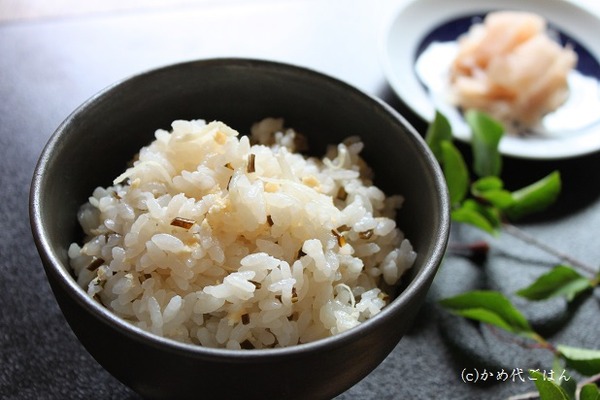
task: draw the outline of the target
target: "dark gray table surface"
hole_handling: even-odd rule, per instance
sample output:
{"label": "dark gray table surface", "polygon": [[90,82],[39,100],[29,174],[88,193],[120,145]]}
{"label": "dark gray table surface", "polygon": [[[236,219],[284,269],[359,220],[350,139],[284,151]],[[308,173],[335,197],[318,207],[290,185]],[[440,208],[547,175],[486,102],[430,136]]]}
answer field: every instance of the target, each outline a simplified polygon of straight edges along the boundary
{"label": "dark gray table surface", "polygon": [[[179,61],[226,56],[261,58],[300,64],[337,77],[385,100],[405,114],[422,131],[423,127],[392,94],[381,71],[378,56],[381,28],[387,9],[381,1],[234,1],[216,2],[206,1],[177,9],[19,22],[0,23],[0,399],[134,399],[138,396],[108,374],[86,352],[69,329],[53,297],[32,240],[28,214],[29,186],[36,161],[46,141],[62,120],[83,101],[107,85],[138,72]],[[492,246],[491,254],[483,263],[448,254],[413,329],[376,371],[338,398],[344,399],[502,399],[534,389],[531,381],[489,379],[476,384],[463,382],[464,371],[493,372],[551,368],[552,359],[545,350],[526,349],[509,335],[450,316],[436,306],[436,299],[474,288],[492,288],[510,294],[559,261],[504,233],[495,238],[457,225],[452,231],[452,242],[489,241]],[[525,231],[597,268],[600,263],[600,187],[597,172],[600,166],[600,154],[554,162],[507,159],[505,177],[513,187],[530,182],[557,168],[563,172],[564,191],[557,204],[550,210],[519,225]],[[518,305],[540,331],[554,343],[600,349],[600,297],[598,290],[570,307],[561,299],[532,304],[516,299]]]}

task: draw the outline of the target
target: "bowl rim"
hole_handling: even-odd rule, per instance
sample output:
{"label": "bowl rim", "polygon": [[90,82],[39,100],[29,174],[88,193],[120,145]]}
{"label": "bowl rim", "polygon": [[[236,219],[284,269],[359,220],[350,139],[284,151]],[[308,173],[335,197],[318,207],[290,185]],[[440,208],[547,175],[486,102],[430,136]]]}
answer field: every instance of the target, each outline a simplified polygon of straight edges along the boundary
{"label": "bowl rim", "polygon": [[[134,340],[167,352],[184,354],[189,357],[226,359],[230,362],[251,362],[258,359],[286,357],[340,347],[371,332],[391,318],[397,310],[403,308],[433,279],[442,260],[448,241],[450,227],[449,200],[444,176],[439,165],[423,139],[404,117],[385,102],[339,79],[307,67],[276,61],[247,58],[226,57],[186,61],[150,69],[124,78],[110,85],[93,95],[74,110],[56,129],[42,150],[34,171],[30,189],[29,204],[30,223],[35,243],[47,274],[57,282],[71,298],[96,319]],[[425,260],[421,269],[397,297],[374,317],[347,331],[311,342],[278,348],[256,349],[242,349],[210,348],[195,344],[185,343],[160,336],[144,330],[121,318],[90,297],[70,273],[70,266],[62,263],[57,253],[51,246],[44,223],[41,200],[47,166],[61,142],[70,123],[90,107],[132,80],[145,79],[169,70],[189,67],[200,68],[208,65],[223,67],[239,66],[249,68],[275,69],[302,75],[337,86],[371,104],[398,120],[426,160],[433,183],[438,193],[439,215],[438,226],[432,239],[431,257]]]}

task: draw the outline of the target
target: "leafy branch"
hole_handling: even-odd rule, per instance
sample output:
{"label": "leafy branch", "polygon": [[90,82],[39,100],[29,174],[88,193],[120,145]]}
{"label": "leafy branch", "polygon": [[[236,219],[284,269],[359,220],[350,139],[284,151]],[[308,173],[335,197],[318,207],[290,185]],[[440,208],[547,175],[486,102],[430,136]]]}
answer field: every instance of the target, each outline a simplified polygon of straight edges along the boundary
{"label": "leafy branch", "polygon": [[427,143],[442,166],[449,192],[452,219],[457,222],[467,223],[492,234],[497,234],[504,223],[510,220],[517,220],[529,214],[544,210],[556,200],[561,189],[560,173],[556,170],[540,180],[513,192],[506,189],[500,175],[502,168],[502,159],[498,147],[504,131],[502,124],[483,113],[471,110],[465,113],[465,118],[472,131],[471,146],[473,154],[473,164],[474,182],[472,178],[463,156],[453,142],[451,127],[445,116],[438,112],[426,135]]}
{"label": "leafy branch", "polygon": [[[472,175],[469,170],[463,156],[454,143],[450,124],[444,115],[438,111],[426,134],[426,142],[442,166],[448,188],[451,205],[451,217],[454,222],[469,224],[495,236],[502,230],[542,250],[555,256],[569,264],[558,266],[547,276],[540,277],[541,281],[534,283],[535,287],[530,290],[524,290],[518,294],[533,300],[541,300],[547,298],[538,294],[547,284],[551,284],[553,292],[561,293],[565,292],[569,301],[586,290],[598,286],[600,282],[600,272],[566,254],[557,251],[522,231],[511,223],[533,213],[543,211],[555,202],[561,190],[562,184],[559,171],[554,171],[536,182],[514,191],[506,189],[500,176],[502,169],[502,159],[498,146],[504,132],[503,126],[497,121],[482,112],[472,110],[465,112],[465,118],[472,131],[471,146],[473,157]],[[573,281],[571,286],[558,288],[562,279],[568,276]],[[475,250],[487,252],[487,247],[477,243]],[[587,279],[577,272],[574,266],[591,276]]]}
{"label": "leafy branch", "polygon": [[[561,362],[567,367],[586,376],[600,375],[600,351],[569,346],[563,344],[553,345],[532,329],[531,325],[520,311],[500,292],[488,290],[481,290],[468,292],[439,301],[441,305],[456,315],[497,327],[516,335],[530,340],[538,346],[534,347],[545,349],[553,353],[556,359]],[[587,382],[578,388],[572,388],[571,391],[549,379],[542,379],[540,372],[532,370],[529,372],[539,392],[539,398],[546,400],[562,399],[567,400],[578,398],[582,400],[599,399],[600,391],[595,383]],[[576,397],[575,391],[579,391],[579,397]]]}
{"label": "leafy branch", "polygon": [[[483,113],[472,110],[465,113],[465,119],[472,131],[471,146],[473,157],[472,174],[469,170],[461,153],[454,144],[451,127],[447,119],[438,111],[426,134],[426,142],[442,166],[448,188],[451,205],[451,217],[453,221],[472,225],[495,236],[503,229],[510,234],[555,256],[571,265],[558,265],[542,275],[529,286],[516,292],[520,296],[532,301],[561,296],[570,301],[600,284],[600,272],[568,255],[559,252],[523,232],[510,222],[543,210],[555,202],[561,190],[561,179],[559,171],[554,171],[536,182],[514,191],[506,189],[500,176],[502,169],[502,159],[498,146],[504,133],[503,125]],[[600,351],[552,344],[535,331],[520,311],[502,293],[486,290],[466,292],[440,301],[441,305],[454,314],[499,328],[531,341],[538,347],[552,352],[557,360],[573,370],[587,376],[600,374]],[[594,382],[588,382],[578,387],[565,387],[544,379],[534,379],[541,400],[567,399],[600,400],[600,391]],[[487,253],[488,244],[478,242],[469,249]],[[583,276],[572,265],[576,266],[592,277]],[[538,371],[530,371],[531,378],[537,378]]]}

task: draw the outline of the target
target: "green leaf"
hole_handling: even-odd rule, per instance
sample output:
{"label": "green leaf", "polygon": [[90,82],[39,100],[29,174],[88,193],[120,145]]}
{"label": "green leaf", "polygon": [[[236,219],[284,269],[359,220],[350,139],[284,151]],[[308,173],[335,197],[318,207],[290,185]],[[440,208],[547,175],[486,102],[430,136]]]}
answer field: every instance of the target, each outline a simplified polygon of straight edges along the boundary
{"label": "green leaf", "polygon": [[474,162],[473,167],[475,174],[481,177],[490,176],[499,176],[502,168],[502,158],[499,152],[498,147],[501,139],[504,133],[504,129],[503,125],[486,114],[475,110],[470,110],[465,113],[465,119],[472,131],[472,136],[471,145],[473,153]]}
{"label": "green leaf", "polygon": [[559,355],[555,354],[553,361],[552,367],[551,371],[563,371],[559,377],[555,378],[555,380],[568,396],[569,400],[576,400],[577,382],[572,376],[566,375],[567,371],[565,370],[564,361]]}
{"label": "green leaf", "polygon": [[455,210],[451,211],[451,219],[456,222],[468,224],[474,226],[487,232],[495,235],[496,231],[492,225],[485,216],[476,210],[463,206]]}
{"label": "green leaf", "polygon": [[528,322],[519,310],[515,308],[512,304],[505,296],[498,292],[482,290],[468,292],[449,298],[444,299],[440,301],[441,305],[455,314],[474,320],[496,326],[512,333],[531,338],[538,338],[537,334],[533,331]]}
{"label": "green leaf", "polygon": [[501,225],[501,220],[498,210],[493,207],[483,205],[471,199],[466,199],[460,207],[451,212],[451,217],[453,221],[472,225],[491,234],[496,234],[498,229]]}
{"label": "green leaf", "polygon": [[514,202],[513,195],[508,191],[503,189],[503,184],[502,180],[494,176],[487,176],[479,179],[472,184],[471,189],[473,196],[484,200],[496,207],[502,210],[511,206]]}
{"label": "green leaf", "polygon": [[576,398],[577,387],[577,383],[573,377],[569,377],[566,379],[559,379],[559,385],[567,395],[570,400],[575,400]]}
{"label": "green leaf", "polygon": [[562,345],[558,345],[557,349],[562,357],[565,361],[567,366],[584,375],[591,376],[600,373],[600,350],[595,350],[579,348]]}
{"label": "green leaf", "polygon": [[440,145],[442,156],[442,165],[449,192],[450,200],[452,205],[458,205],[464,199],[469,187],[469,173],[463,157],[459,150],[449,141],[442,141]]}
{"label": "green leaf", "polygon": [[438,161],[442,162],[443,158],[442,157],[441,143],[445,141],[452,141],[453,137],[450,124],[445,116],[438,111],[437,110],[433,122],[429,126],[425,138],[426,142],[429,147]]}
{"label": "green leaf", "polygon": [[538,391],[540,400],[569,400],[568,394],[558,385],[552,381],[546,378],[541,372],[533,370],[529,370],[529,374],[532,380],[533,380]]}
{"label": "green leaf", "polygon": [[480,197],[484,199],[491,204],[501,210],[507,209],[513,205],[514,201],[511,193],[505,190],[492,190],[481,194]]}
{"label": "green leaf", "polygon": [[517,294],[530,300],[542,300],[557,296],[565,296],[568,302],[573,300],[580,293],[592,287],[591,281],[577,272],[571,267],[563,265],[558,265],[548,272],[542,275],[534,282],[531,285],[516,292]]}
{"label": "green leaf", "polygon": [[579,400],[600,400],[600,390],[597,385],[593,383],[591,383],[584,385],[581,389]]}
{"label": "green leaf", "polygon": [[561,180],[559,171],[555,171],[538,181],[512,193],[513,200],[513,204],[505,210],[507,216],[512,219],[518,219],[532,213],[541,211],[545,209],[555,201],[561,189]]}
{"label": "green leaf", "polygon": [[504,188],[504,183],[499,177],[495,176],[487,176],[477,179],[474,183],[473,181],[472,190],[476,193],[482,193],[488,191],[496,190],[500,190]]}

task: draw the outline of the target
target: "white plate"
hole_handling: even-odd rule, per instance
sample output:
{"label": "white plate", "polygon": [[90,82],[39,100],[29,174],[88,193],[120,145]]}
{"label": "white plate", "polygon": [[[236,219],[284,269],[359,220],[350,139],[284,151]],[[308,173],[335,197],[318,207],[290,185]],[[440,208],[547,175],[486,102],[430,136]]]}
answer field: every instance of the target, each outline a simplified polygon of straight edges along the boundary
{"label": "white plate", "polygon": [[[456,37],[468,29],[466,22],[495,10],[526,10],[539,14],[548,20],[551,28],[566,36],[579,56],[577,71],[569,77],[571,93],[566,103],[542,121],[543,131],[522,136],[507,133],[500,143],[500,150],[503,154],[516,157],[536,159],[559,159],[587,154],[600,150],[600,63],[600,41],[597,36],[600,31],[600,20],[580,7],[561,0],[435,0],[412,0],[396,14],[387,27],[381,49],[381,61],[386,78],[397,96],[423,120],[431,122],[437,108],[449,119],[456,137],[467,142],[471,135],[460,113],[436,94],[452,59],[452,41],[445,42],[446,48],[438,49],[428,57],[422,50],[432,37],[436,39],[452,36]],[[439,57],[446,51],[447,56]]]}

